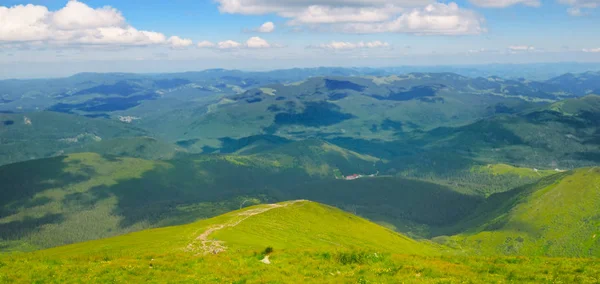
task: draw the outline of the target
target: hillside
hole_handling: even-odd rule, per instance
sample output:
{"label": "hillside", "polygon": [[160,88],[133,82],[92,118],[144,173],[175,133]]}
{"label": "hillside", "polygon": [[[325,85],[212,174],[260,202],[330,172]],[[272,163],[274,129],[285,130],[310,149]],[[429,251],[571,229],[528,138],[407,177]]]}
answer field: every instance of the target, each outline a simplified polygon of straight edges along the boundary
{"label": "hillside", "polygon": [[[128,156],[154,159],[173,157],[174,144],[190,153],[232,153],[229,142],[249,140],[258,137],[277,137],[281,140],[264,141],[262,146],[255,144],[256,149],[240,149],[242,154],[250,154],[287,140],[320,139],[331,141],[338,139],[353,139],[357,141],[382,141],[407,152],[433,149],[441,151],[455,147],[464,152],[475,151],[490,163],[501,162],[540,167],[541,163],[553,163],[549,159],[524,161],[510,160],[511,149],[502,149],[500,153],[488,153],[501,143],[523,144],[521,140],[528,142],[542,123],[544,128],[574,126],[564,118],[573,118],[557,110],[564,109],[562,100],[579,96],[563,90],[562,83],[505,79],[493,76],[472,78],[450,73],[420,73],[392,74],[385,70],[357,69],[334,69],[290,70],[278,75],[224,70],[209,70],[202,72],[145,75],[118,73],[103,74],[87,73],[60,79],[22,81],[0,81],[7,89],[1,104],[0,134],[7,139],[3,145],[13,145],[0,153],[7,153],[2,164],[75,152],[67,148],[110,154],[117,152],[101,146],[87,148],[84,141],[114,138],[148,136],[163,142],[162,146],[139,152],[133,145],[124,151]],[[24,129],[18,124],[25,119],[21,115],[34,120],[32,129],[38,127],[38,121],[45,121],[44,128],[22,136]],[[589,147],[563,141],[547,146],[586,152]],[[587,166],[580,154],[562,152],[573,166]],[[543,147],[547,145],[533,145],[513,145],[518,157],[527,157],[530,146]],[[569,133],[565,139],[578,139],[581,133]],[[583,115],[593,114],[597,105],[591,105]],[[30,138],[35,141],[24,146],[18,143]],[[356,148],[339,145],[362,154],[368,154]],[[551,137],[547,143],[552,143],[561,137]],[[47,109],[53,112],[30,112]],[[589,137],[591,129],[584,129]],[[385,157],[368,153],[380,159]],[[555,155],[551,159],[564,159]],[[577,84],[568,80],[567,85]],[[144,145],[149,141],[138,141]]]}
{"label": "hillside", "polygon": [[548,177],[535,184],[490,197],[487,203],[481,205],[470,220],[464,222],[473,227],[465,232],[452,238],[451,244],[462,248],[470,253],[488,255],[504,254],[508,255],[596,257],[600,256],[600,181],[600,168],[585,168]]}
{"label": "hillside", "polygon": [[73,115],[50,112],[33,112],[20,114],[6,114],[0,113],[0,165],[23,161],[60,155],[79,148],[89,147],[99,149],[100,146],[95,146],[113,138],[135,137],[149,135],[146,131],[119,121],[96,119]]}
{"label": "hillside", "polygon": [[[224,154],[198,155],[178,155],[173,159],[150,160],[120,156],[123,151],[131,150],[129,142],[139,139],[148,142],[148,147],[140,149],[139,155],[155,154],[154,149],[161,149],[161,144],[146,137],[115,140],[114,144],[104,144],[114,155],[103,156],[97,153],[79,153],[0,166],[0,177],[3,182],[0,204],[0,251],[26,251],[119,235],[148,228],[188,223],[198,219],[212,217],[237,208],[243,203],[248,204],[295,199],[308,199],[332,205],[360,215],[394,230],[419,238],[457,231],[447,229],[471,214],[485,199],[485,194],[504,191],[505,187],[521,185],[535,181],[549,172],[498,165],[467,171],[467,175],[449,180],[395,176],[385,172],[381,161],[371,156],[361,154],[318,140],[292,141],[248,155]],[[364,178],[348,181],[340,177],[360,173]],[[405,160],[409,168],[412,162]]]}
{"label": "hillside", "polygon": [[[373,158],[359,155],[323,142],[301,142],[304,155],[284,150],[275,149],[269,154],[241,156],[237,155],[189,155],[158,161],[118,156],[105,156],[95,153],[79,153],[12,164],[0,167],[0,179],[2,183],[0,194],[0,250],[30,250],[113,236],[152,227],[187,223],[200,218],[212,217],[234,209],[247,199],[251,204],[264,201],[289,199],[295,186],[320,180],[335,180],[335,176],[342,168],[353,174],[362,168],[372,166]],[[130,138],[112,145],[111,150],[116,154],[127,149]],[[146,149],[151,155],[155,148],[150,145]]]}
{"label": "hillside", "polygon": [[565,100],[548,106],[512,115],[504,115],[487,118],[466,126],[455,128],[440,128],[427,133],[415,140],[427,145],[424,149],[439,151],[446,149],[451,149],[489,163],[496,163],[500,162],[525,166],[552,169],[557,168],[561,169],[595,165],[600,159],[600,128],[598,122],[600,111],[600,96],[591,95],[582,98]]}
{"label": "hillside", "polygon": [[261,157],[267,159],[281,161],[292,159],[291,163],[297,166],[301,166],[307,169],[311,169],[316,172],[324,172],[329,174],[330,176],[335,173],[348,175],[356,173],[360,173],[371,174],[377,171],[376,164],[379,160],[378,158],[354,152],[324,141],[312,139],[297,141],[267,150],[262,151],[251,156]]}
{"label": "hillside", "polygon": [[474,283],[599,283],[600,229],[600,96],[593,94],[595,73],[562,76],[544,82],[496,77],[467,77],[451,73],[392,74],[388,69],[326,69],[288,70],[280,74],[221,70],[172,74],[81,74],[65,79],[32,80],[28,86],[19,86],[18,81],[0,81],[8,90],[0,98],[0,283],[11,282],[152,282],[279,283],[289,279],[311,283]]}
{"label": "hillside", "polygon": [[304,283],[377,282],[416,282],[437,283],[441,281],[460,282],[538,282],[553,281],[570,282],[574,281],[593,282],[600,267],[597,262],[585,259],[548,259],[533,261],[527,258],[477,258],[453,255],[449,250],[447,256],[439,256],[445,251],[442,247],[415,241],[367,221],[334,208],[309,201],[298,200],[280,203],[254,206],[235,211],[213,218],[186,225],[149,230],[113,238],[77,244],[31,253],[0,256],[0,281],[48,282],[46,281],[99,283],[112,282],[197,282],[208,283],[287,282],[291,280]]}
{"label": "hillside", "polygon": [[142,136],[136,137],[122,137],[104,140],[67,149],[65,153],[82,153],[89,152],[96,153],[107,156],[124,157],[131,157],[154,160],[171,159],[186,153],[185,149],[173,144],[167,143],[152,137]]}
{"label": "hillside", "polygon": [[[377,139],[392,140],[414,131],[430,130],[442,126],[461,126],[495,114],[519,112],[547,102],[552,102],[562,98],[550,92],[541,92],[535,87],[522,82],[498,79],[470,78],[450,73],[413,73],[385,77],[363,76],[344,77],[340,76],[312,77],[295,83],[268,84],[248,89],[241,93],[225,97],[208,105],[200,111],[195,111],[192,118],[173,122],[167,140],[186,141],[191,150],[204,147],[217,148],[227,148],[222,139],[236,139],[261,135],[276,135],[288,139],[355,137],[363,139]],[[144,125],[152,131],[153,125]],[[180,116],[173,111],[173,116]]]}
{"label": "hillside", "polygon": [[587,72],[577,74],[569,73],[558,76],[545,81],[545,83],[554,85],[558,87],[567,92],[581,96],[592,94],[600,94],[600,72],[587,71]]}

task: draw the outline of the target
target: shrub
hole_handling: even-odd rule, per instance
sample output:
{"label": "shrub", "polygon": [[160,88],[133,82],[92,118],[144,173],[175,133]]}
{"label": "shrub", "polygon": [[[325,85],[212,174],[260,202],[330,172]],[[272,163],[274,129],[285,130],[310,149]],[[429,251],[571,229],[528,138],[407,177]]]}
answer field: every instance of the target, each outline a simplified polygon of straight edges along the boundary
{"label": "shrub", "polygon": [[361,264],[377,262],[383,260],[383,256],[376,253],[358,252],[354,251],[352,252],[340,252],[336,254],[335,259],[340,263],[344,265],[353,264]]}
{"label": "shrub", "polygon": [[269,246],[270,247],[268,247],[263,251],[263,255],[268,255],[272,253],[273,252],[273,248]]}
{"label": "shrub", "polygon": [[332,259],[331,258],[331,254],[329,252],[325,252],[318,255],[323,259],[328,260]]}

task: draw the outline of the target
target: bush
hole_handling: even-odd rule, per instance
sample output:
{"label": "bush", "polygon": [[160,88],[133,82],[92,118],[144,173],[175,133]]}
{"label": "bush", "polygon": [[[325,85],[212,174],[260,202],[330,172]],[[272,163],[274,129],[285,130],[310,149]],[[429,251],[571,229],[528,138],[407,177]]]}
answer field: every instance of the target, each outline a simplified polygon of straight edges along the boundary
{"label": "bush", "polygon": [[354,252],[341,252],[336,254],[335,259],[340,263],[344,265],[353,264],[361,264],[377,262],[383,260],[383,256],[376,253],[358,252],[352,251]]}
{"label": "bush", "polygon": [[273,248],[269,246],[270,247],[268,247],[263,251],[263,255],[268,255],[272,253],[273,252]]}

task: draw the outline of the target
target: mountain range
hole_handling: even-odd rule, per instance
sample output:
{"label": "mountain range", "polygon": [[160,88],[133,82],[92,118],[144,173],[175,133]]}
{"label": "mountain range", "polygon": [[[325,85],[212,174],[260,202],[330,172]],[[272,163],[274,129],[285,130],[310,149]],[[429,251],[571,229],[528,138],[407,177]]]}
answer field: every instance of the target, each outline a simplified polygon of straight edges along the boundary
{"label": "mountain range", "polygon": [[294,276],[298,281],[323,283],[358,282],[532,282],[593,283],[600,280],[596,258],[600,256],[600,72],[561,75],[543,80],[493,76],[479,77],[447,73],[404,73],[392,68],[317,68],[254,72],[217,69],[198,72],[166,74],[82,73],[64,79],[0,80],[0,282],[88,282],[144,282],[161,279],[177,282],[281,282]]}

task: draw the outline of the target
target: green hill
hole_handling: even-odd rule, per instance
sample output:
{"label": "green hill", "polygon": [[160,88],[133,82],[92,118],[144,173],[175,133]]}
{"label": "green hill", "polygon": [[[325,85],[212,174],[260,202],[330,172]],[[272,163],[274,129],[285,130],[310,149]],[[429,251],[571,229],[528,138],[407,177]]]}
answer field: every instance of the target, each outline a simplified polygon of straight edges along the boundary
{"label": "green hill", "polygon": [[540,259],[495,257],[489,258],[460,256],[442,247],[413,240],[360,218],[331,207],[308,201],[299,200],[250,207],[186,225],[149,230],[112,238],[65,246],[37,252],[0,256],[0,282],[82,282],[91,283],[124,282],[134,283],[147,282],[242,283],[279,283],[283,282],[328,283],[417,282],[421,283],[462,282],[482,283],[499,282],[574,282],[591,283],[598,280],[599,262],[587,259]]}
{"label": "green hill", "polygon": [[243,203],[247,205],[257,202],[273,202],[292,199],[309,199],[333,205],[361,215],[388,227],[420,237],[430,236],[429,227],[438,227],[459,221],[476,207],[484,198],[460,193],[435,183],[389,176],[367,177],[352,181],[338,179],[341,174],[373,174],[375,158],[343,149],[325,142],[315,140],[290,143],[263,153],[250,155],[194,155],[158,161],[86,153],[29,161],[0,167],[0,176],[3,181],[0,205],[0,250],[32,250],[118,235],[147,228],[188,223],[198,219],[215,216],[237,208]]}
{"label": "green hill", "polygon": [[203,147],[216,148],[228,148],[223,139],[236,139],[261,135],[276,135],[289,139],[305,139],[315,137],[354,137],[364,139],[381,139],[389,141],[410,132],[428,130],[442,126],[460,126],[497,114],[519,112],[539,105],[538,100],[554,102],[557,96],[538,92],[520,82],[468,78],[454,74],[446,73],[434,74],[417,73],[385,77],[348,77],[334,76],[310,78],[294,84],[272,84],[250,89],[240,94],[227,97],[206,107],[203,112],[195,112],[193,117],[174,122],[180,133],[172,133],[173,140],[190,142],[190,150]]}
{"label": "green hill", "polygon": [[170,159],[187,152],[183,149],[173,144],[163,142],[152,137],[142,136],[137,137],[122,137],[104,140],[93,143],[85,144],[78,147],[70,148],[64,152],[71,153],[77,153],[92,152],[107,156],[128,157],[132,157],[145,159],[158,160]]}
{"label": "green hill", "polygon": [[457,152],[466,155],[474,156],[478,159],[490,163],[504,163],[551,169],[571,169],[576,167],[593,166],[600,160],[600,128],[598,124],[600,111],[600,96],[591,96],[567,100],[545,107],[512,115],[504,115],[488,118],[463,127],[455,128],[440,128],[425,134],[416,141],[427,145],[425,149],[439,151],[447,149],[452,149]]}
{"label": "green hill", "polygon": [[[288,143],[278,148],[251,155],[187,155],[173,159],[156,161],[125,157],[105,156],[94,153],[83,153],[13,164],[0,167],[0,178],[3,182],[0,194],[0,251],[26,251],[114,236],[150,228],[189,223],[201,218],[212,217],[246,205],[294,199],[308,199],[336,206],[413,237],[421,238],[458,233],[466,227],[459,225],[489,199],[482,195],[462,192],[453,188],[464,184],[453,185],[399,176],[383,175],[350,181],[339,179],[339,175],[372,174],[377,169],[376,158],[356,153],[318,140]],[[489,168],[477,169],[472,181],[484,186],[513,179],[516,185],[541,179],[533,170],[516,168],[504,165],[494,165]],[[549,172],[539,171],[540,176]],[[528,176],[520,179],[520,173]]]}
{"label": "green hill", "polygon": [[[262,201],[275,201],[289,199],[297,185],[320,180],[334,180],[339,168],[355,170],[372,165],[373,158],[357,154],[323,142],[305,142],[293,149],[301,149],[305,156],[291,152],[289,148],[272,150],[269,154],[243,155],[187,155],[173,159],[157,161],[115,156],[105,156],[95,153],[80,153],[7,165],[0,167],[0,179],[2,183],[0,193],[0,250],[30,250],[113,236],[147,228],[186,223],[202,218],[215,216],[237,208],[247,199],[251,204]],[[116,140],[107,150],[117,153],[129,149],[129,143],[134,138]],[[150,146],[146,149],[150,155],[154,148]],[[138,138],[155,143],[150,138]]]}
{"label": "green hill", "polygon": [[[358,217],[335,208],[308,201],[299,200],[269,205],[259,205],[237,212],[226,214],[230,219],[222,223],[223,227],[217,226],[214,232],[205,238],[201,236],[193,242],[187,248],[193,251],[200,251],[221,246],[226,250],[238,249],[253,250],[259,250],[268,246],[281,249],[328,249],[332,248],[376,250],[409,254],[431,255],[439,253],[432,245],[420,243]],[[215,244],[215,240],[222,243]],[[203,248],[202,241],[206,242]]]}
{"label": "green hill", "polygon": [[283,161],[291,159],[293,165],[300,166],[314,172],[325,173],[331,176],[336,172],[347,175],[358,173],[375,173],[376,169],[375,165],[379,160],[378,158],[351,151],[321,140],[309,139],[305,140],[293,142],[272,149],[259,152],[253,156],[260,157],[272,160]]}
{"label": "green hill", "polygon": [[567,116],[579,116],[584,115],[590,113],[597,113],[600,109],[600,94],[593,95],[588,95],[584,97],[577,99],[573,99],[565,100],[554,103],[544,108],[559,112]]}
{"label": "green hill", "polygon": [[473,253],[488,255],[504,254],[511,255],[599,257],[600,251],[600,169],[595,167],[580,169],[555,175],[545,178],[538,183],[508,192],[489,197],[487,202],[478,209],[471,220],[465,222],[473,228],[453,238],[453,243]]}
{"label": "green hill", "polygon": [[103,141],[115,138],[146,136],[147,132],[122,122],[104,119],[96,119],[75,115],[50,112],[33,112],[21,114],[6,114],[0,113],[0,165],[23,161],[60,155],[84,147],[99,148]]}

